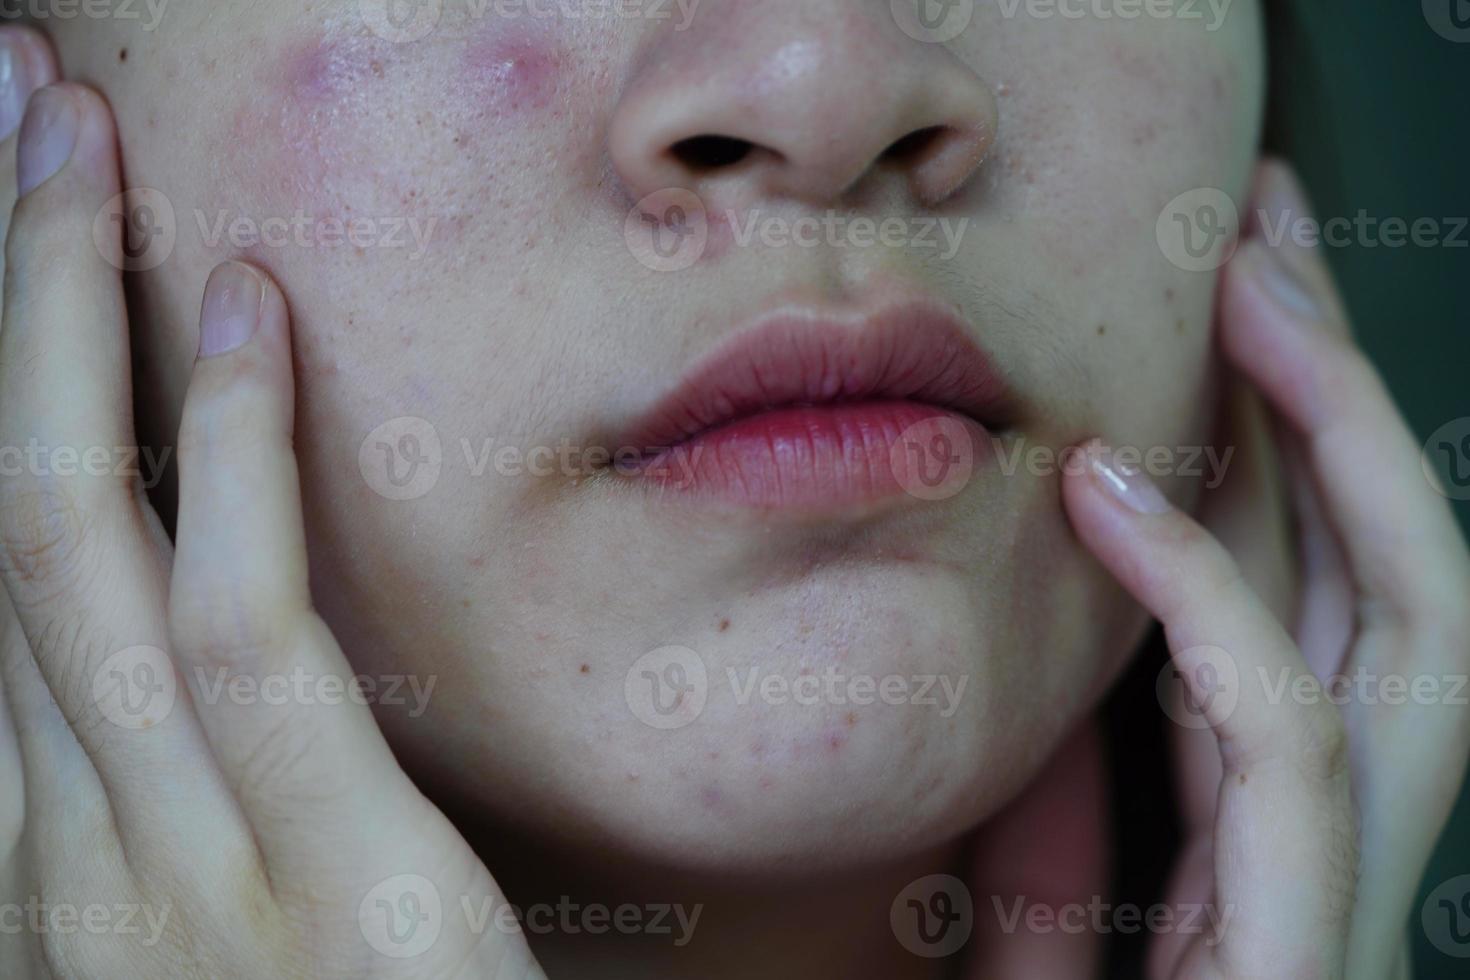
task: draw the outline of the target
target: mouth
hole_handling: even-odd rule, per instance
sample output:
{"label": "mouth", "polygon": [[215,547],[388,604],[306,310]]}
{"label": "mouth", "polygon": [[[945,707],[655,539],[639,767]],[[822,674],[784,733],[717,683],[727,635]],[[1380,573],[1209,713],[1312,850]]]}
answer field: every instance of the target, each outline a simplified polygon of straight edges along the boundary
{"label": "mouth", "polygon": [[1004,380],[955,313],[933,304],[909,303],[857,315],[839,316],[808,309],[783,309],[758,320],[700,363],[631,427],[620,444],[640,448],[645,455],[632,475],[663,497],[717,503],[751,510],[825,513],[906,499],[935,501],[958,495],[990,454],[989,433],[1009,422],[1014,400]]}

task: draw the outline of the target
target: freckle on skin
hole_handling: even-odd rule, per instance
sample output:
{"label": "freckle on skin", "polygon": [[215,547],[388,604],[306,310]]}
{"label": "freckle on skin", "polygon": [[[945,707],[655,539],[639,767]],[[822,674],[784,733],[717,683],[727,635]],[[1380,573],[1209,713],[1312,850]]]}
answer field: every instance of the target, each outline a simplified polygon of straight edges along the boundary
{"label": "freckle on skin", "polygon": [[580,673],[585,675],[590,673],[590,665],[586,664],[582,664],[580,667]]}
{"label": "freckle on skin", "polygon": [[725,632],[729,630],[731,626],[731,621],[727,618],[725,618],[720,621],[719,628],[719,632]]}

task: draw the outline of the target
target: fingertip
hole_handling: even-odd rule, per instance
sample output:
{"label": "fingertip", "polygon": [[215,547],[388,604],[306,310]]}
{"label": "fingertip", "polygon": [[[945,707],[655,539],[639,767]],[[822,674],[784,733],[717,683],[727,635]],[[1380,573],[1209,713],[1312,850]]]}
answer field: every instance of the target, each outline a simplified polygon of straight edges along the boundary
{"label": "fingertip", "polygon": [[1173,512],[1175,508],[1159,487],[1143,468],[1142,454],[1115,449],[1099,437],[1095,437],[1074,448],[1070,455],[1073,461],[1066,469],[1073,494],[1084,493],[1101,497],[1114,506],[1121,506],[1128,516],[1136,518],[1159,516]]}
{"label": "fingertip", "polygon": [[266,346],[278,344],[288,330],[288,316],[284,298],[271,276],[251,263],[239,260],[226,260],[213,269],[206,284],[200,319],[199,358],[208,359],[232,353],[255,340]]}
{"label": "fingertip", "polygon": [[117,141],[110,106],[100,94],[86,86],[70,82],[55,82],[31,92],[19,130],[16,163],[18,192],[24,198],[66,172],[80,170],[83,178],[104,184],[105,191],[117,183]]}
{"label": "fingertip", "polygon": [[32,92],[57,81],[58,71],[55,56],[47,39],[33,28],[15,25],[0,26],[0,139],[8,138],[17,132]]}
{"label": "fingertip", "polygon": [[203,360],[228,354],[244,346],[254,337],[260,324],[265,288],[264,279],[250,266],[242,262],[228,261],[215,267],[207,281],[201,313],[198,357]]}

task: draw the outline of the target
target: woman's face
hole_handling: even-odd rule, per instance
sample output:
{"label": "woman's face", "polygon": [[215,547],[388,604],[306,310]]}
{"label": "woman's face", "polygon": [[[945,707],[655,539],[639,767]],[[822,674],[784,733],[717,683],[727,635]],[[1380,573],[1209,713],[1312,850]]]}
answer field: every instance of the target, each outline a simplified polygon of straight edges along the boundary
{"label": "woman's face", "polygon": [[172,251],[145,235],[133,285],[141,394],[167,427],[178,418],[206,271],[229,255],[257,261],[282,283],[294,316],[300,454],[318,604],[359,670],[377,683],[380,719],[409,771],[432,791],[548,837],[699,868],[786,869],[889,858],[973,825],[1010,797],[1100,693],[1138,638],[1143,622],[1074,541],[1060,505],[1056,454],[1089,435],[1157,453],[1174,497],[1191,498],[1214,414],[1211,337],[1214,276],[1171,264],[1155,231],[1166,204],[1192,188],[1219,188],[1239,200],[1252,166],[1263,81],[1256,5],[924,3],[928,16],[972,17],[946,44],[920,40],[912,0],[656,0],[205,2],[167,6],[160,18],[47,22],[69,75],[96,83],[114,102],[128,184],[157,190],[138,226],[174,228]]}

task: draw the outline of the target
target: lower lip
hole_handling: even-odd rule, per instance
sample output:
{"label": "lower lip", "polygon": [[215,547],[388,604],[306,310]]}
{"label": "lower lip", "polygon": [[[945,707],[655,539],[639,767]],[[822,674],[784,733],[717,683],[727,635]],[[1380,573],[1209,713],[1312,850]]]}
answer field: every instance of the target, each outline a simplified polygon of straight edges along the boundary
{"label": "lower lip", "polygon": [[762,413],[701,434],[648,460],[639,473],[661,493],[766,511],[823,512],[893,501],[937,501],[958,495],[970,481],[986,445],[985,430],[972,420],[943,409],[911,402],[891,401],[788,408]]}

